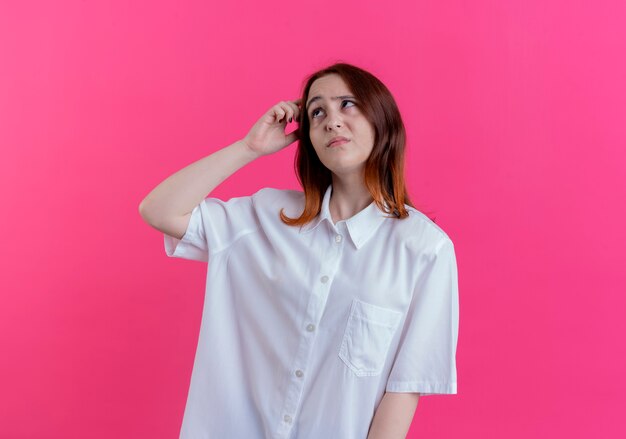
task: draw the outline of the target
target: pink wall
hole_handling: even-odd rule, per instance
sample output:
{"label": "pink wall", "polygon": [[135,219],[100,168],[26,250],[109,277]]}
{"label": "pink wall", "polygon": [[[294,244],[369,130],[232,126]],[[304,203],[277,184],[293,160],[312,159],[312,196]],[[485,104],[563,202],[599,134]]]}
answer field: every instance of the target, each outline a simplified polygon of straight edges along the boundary
{"label": "pink wall", "polygon": [[[203,264],[166,258],[161,234],[144,223],[136,210],[141,199],[166,176],[241,137],[266,109],[280,100],[297,98],[303,76],[337,59],[355,63],[377,74],[395,95],[407,125],[409,187],[415,201],[432,214],[455,242],[459,268],[461,317],[458,356],[459,395],[421,399],[409,438],[549,438],[626,437],[625,321],[626,121],[626,9],[622,1],[576,2],[571,1],[397,1],[392,9],[361,2],[261,3],[153,2],[3,2],[0,6],[0,121],[3,252],[0,315],[0,438],[177,438],[198,337],[206,269]],[[222,198],[251,193],[261,187],[298,188],[291,170],[295,145],[248,165],[213,193]]]}

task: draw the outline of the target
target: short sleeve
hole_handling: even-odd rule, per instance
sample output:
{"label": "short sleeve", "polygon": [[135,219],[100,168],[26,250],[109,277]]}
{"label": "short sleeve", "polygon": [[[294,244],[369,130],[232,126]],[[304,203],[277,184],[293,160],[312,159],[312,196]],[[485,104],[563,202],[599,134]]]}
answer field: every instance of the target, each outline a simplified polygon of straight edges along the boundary
{"label": "short sleeve", "polygon": [[458,296],[458,274],[454,247],[452,242],[448,237],[438,246],[433,258],[429,261],[417,283],[404,325],[395,359],[386,386],[386,392],[418,392],[423,396],[435,394],[457,394],[456,353],[458,334],[459,307]]}
{"label": "short sleeve", "polygon": [[254,195],[232,198],[226,201],[211,197],[206,198],[192,209],[189,224],[184,236],[180,240],[164,233],[164,245],[167,256],[199,261],[208,262],[209,253],[216,253],[228,247],[240,237],[258,228],[258,221],[255,212],[255,199],[261,191],[257,191]]}

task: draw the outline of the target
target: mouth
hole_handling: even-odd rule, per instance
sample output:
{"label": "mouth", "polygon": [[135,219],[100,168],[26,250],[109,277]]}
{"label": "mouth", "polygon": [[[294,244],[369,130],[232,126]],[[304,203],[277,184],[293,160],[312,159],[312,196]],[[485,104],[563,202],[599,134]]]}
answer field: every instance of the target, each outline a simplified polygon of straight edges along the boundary
{"label": "mouth", "polygon": [[348,139],[344,137],[336,137],[332,139],[331,140],[327,145],[327,147],[331,147],[336,146],[349,142],[349,139]]}

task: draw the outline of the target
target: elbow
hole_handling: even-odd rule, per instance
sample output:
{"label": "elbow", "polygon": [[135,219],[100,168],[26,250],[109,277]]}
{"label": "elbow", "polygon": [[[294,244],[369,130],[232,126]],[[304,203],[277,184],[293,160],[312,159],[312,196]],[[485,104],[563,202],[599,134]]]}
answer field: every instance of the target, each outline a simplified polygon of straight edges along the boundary
{"label": "elbow", "polygon": [[145,199],[143,199],[140,203],[138,207],[138,211],[142,218],[145,216]]}
{"label": "elbow", "polygon": [[146,202],[144,198],[140,203],[138,207],[138,211],[142,219],[147,223],[151,225],[153,225],[153,221],[151,218],[146,206]]}

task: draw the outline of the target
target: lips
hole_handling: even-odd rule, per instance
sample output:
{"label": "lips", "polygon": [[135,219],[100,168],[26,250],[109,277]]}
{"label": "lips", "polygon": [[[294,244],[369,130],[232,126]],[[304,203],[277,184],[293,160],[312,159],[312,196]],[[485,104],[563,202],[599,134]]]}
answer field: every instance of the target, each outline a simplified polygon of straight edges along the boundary
{"label": "lips", "polygon": [[328,142],[327,147],[333,146],[336,142],[344,142],[350,140],[346,138],[341,136],[338,136],[333,138]]}

